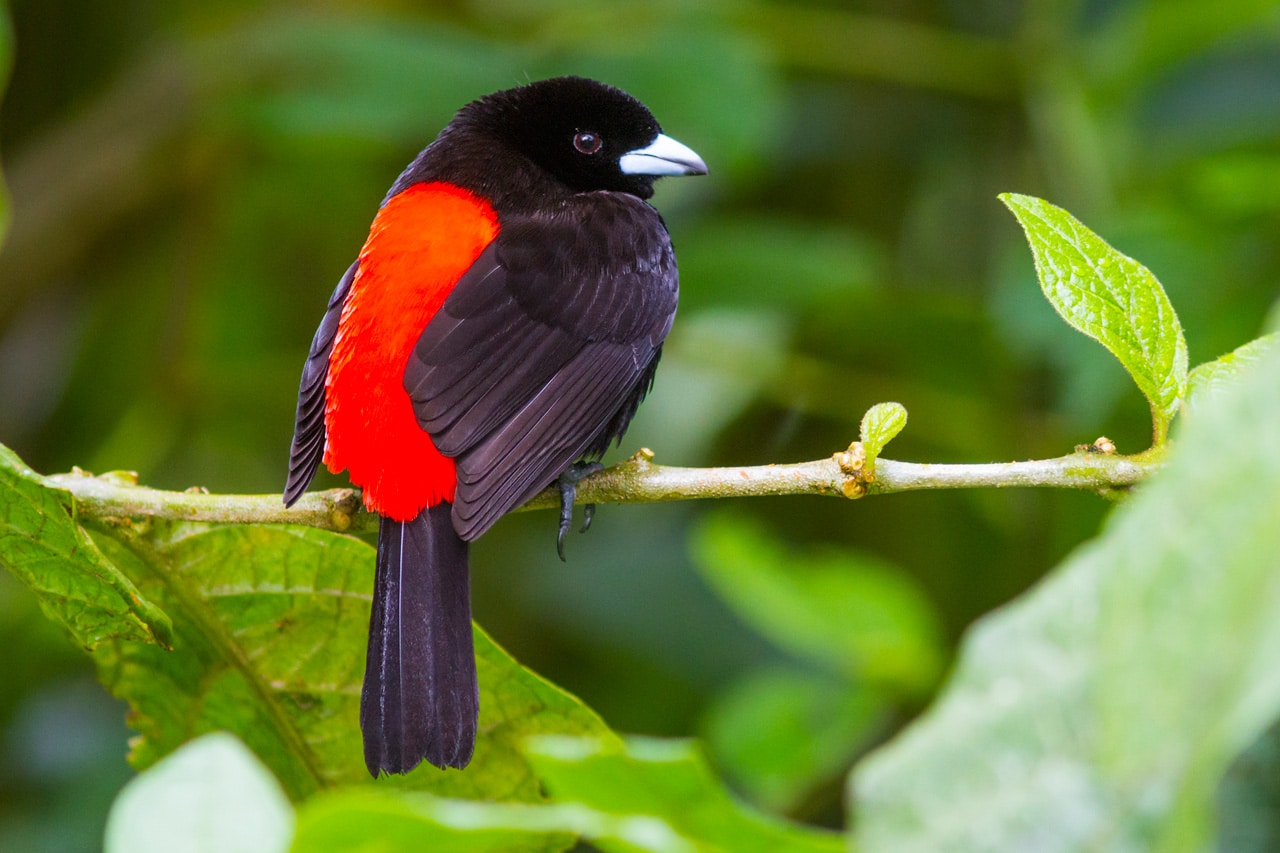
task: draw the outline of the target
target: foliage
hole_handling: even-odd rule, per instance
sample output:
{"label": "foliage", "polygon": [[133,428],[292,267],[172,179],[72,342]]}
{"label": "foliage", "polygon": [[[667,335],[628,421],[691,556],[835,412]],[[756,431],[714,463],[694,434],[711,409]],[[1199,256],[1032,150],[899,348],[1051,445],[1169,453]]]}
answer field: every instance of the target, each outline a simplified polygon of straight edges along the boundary
{"label": "foliage", "polygon": [[75,510],[70,496],[48,487],[7,448],[0,446],[0,535],[5,543],[5,566],[34,592],[46,613],[62,623],[75,640],[89,650],[110,639],[134,640],[171,646],[172,627],[166,614],[141,595],[134,583],[106,559],[75,520]]}
{"label": "foliage", "polygon": [[792,553],[760,526],[739,514],[715,511],[703,519],[693,538],[694,560],[701,575],[741,620],[807,665],[799,672],[766,663],[742,676],[710,709],[707,737],[730,778],[756,800],[786,814],[805,802],[823,782],[836,778],[858,753],[866,749],[899,707],[917,703],[931,691],[942,673],[943,651],[936,617],[916,584],[898,568],[869,555],[844,550],[809,553]]}
{"label": "foliage", "polygon": [[1275,555],[1280,554],[1280,449],[1267,426],[1280,420],[1280,360],[1274,352],[1214,404],[1205,406],[1184,432],[1166,471],[1114,514],[1100,537],[1083,546],[1024,599],[977,624],[962,646],[956,673],[937,703],[905,733],[858,768],[851,788],[861,846],[868,850],[1200,850],[1212,844],[1214,792],[1225,770],[1280,714],[1280,586]]}
{"label": "foliage", "polygon": [[694,540],[695,560],[705,579],[741,618],[785,649],[855,683],[884,688],[910,696],[926,695],[941,674],[942,660],[938,628],[934,616],[917,587],[897,569],[868,556],[843,551],[810,555],[788,552],[751,522],[715,513],[705,518]]}
{"label": "foliage", "polygon": [[[657,191],[681,259],[682,306],[655,385],[620,454],[649,445],[664,463],[699,466],[825,458],[852,440],[872,403],[899,399],[912,416],[889,455],[938,462],[1050,457],[1105,433],[1126,453],[1151,443],[1150,406],[1114,357],[1062,323],[1038,294],[1017,228],[992,199],[1008,188],[1054,200],[1156,273],[1182,319],[1189,365],[1231,352],[1190,371],[1167,453],[1176,467],[1182,433],[1214,413],[1266,343],[1240,344],[1278,327],[1280,134],[1274,97],[1279,52],[1271,0],[1177,3],[848,4],[495,2],[132,2],[12,2],[12,79],[0,110],[0,153],[14,205],[0,263],[0,440],[37,471],[134,469],[149,485],[267,493],[281,486],[299,364],[332,284],[361,243],[375,204],[400,169],[466,99],[531,77],[584,72],[630,88],[711,165],[711,177]],[[604,508],[561,566],[551,546],[553,524],[537,512],[507,519],[474,548],[476,618],[525,664],[582,699],[617,731],[701,736],[711,764],[751,804],[811,823],[843,824],[842,784],[849,765],[894,734],[931,699],[930,688],[865,677],[856,625],[840,626],[828,650],[724,590],[734,571],[830,627],[822,567],[848,566],[862,595],[915,600],[921,621],[896,620],[902,662],[933,648],[943,670],[964,627],[984,613],[1016,614],[1019,594],[1097,529],[1111,504],[1078,493],[1005,489],[839,500],[783,499]],[[111,638],[85,656],[86,638],[164,624],[135,608],[155,604],[173,623],[175,689],[148,698],[136,761],[150,762],[221,720],[248,722],[290,687],[245,696],[225,641],[191,646],[192,631],[227,613],[193,581],[181,606],[156,589],[145,548],[179,556],[178,526],[136,530],[88,523],[14,461],[0,478],[22,507],[44,506],[85,575],[54,577],[88,598],[84,635],[67,643],[57,592],[0,571],[0,641],[7,650],[0,700],[0,848],[35,852],[95,849],[111,798],[124,782],[124,705],[96,686],[92,669],[127,646]],[[1274,731],[1248,748],[1216,791],[1224,849],[1273,849],[1279,769]],[[289,629],[276,649],[267,636],[269,609],[320,607],[306,593],[228,596],[247,608],[248,644],[275,665],[319,636]],[[138,664],[116,689],[144,697],[159,646],[127,643]],[[275,724],[323,733],[326,723],[279,704]],[[1235,671],[1237,647],[1196,648],[1189,665],[1220,653],[1223,672]],[[288,745],[269,768],[301,791],[309,774],[289,769]],[[354,637],[329,642],[335,671],[360,647]],[[244,738],[264,753],[280,738],[269,729]],[[1155,367],[1149,387],[1180,383],[1175,370]],[[1257,424],[1233,424],[1223,446],[1234,444]],[[1214,768],[1239,749],[1205,747]],[[517,744],[508,755],[532,769],[538,761]],[[1170,777],[1212,784],[1216,769]],[[573,702],[575,724],[600,717]],[[964,679],[983,663],[966,651]],[[1207,690],[1188,702],[1220,708]],[[1148,589],[1148,615],[1166,599]],[[135,603],[110,569],[139,591]]]}
{"label": "foliage", "polygon": [[884,447],[905,428],[907,421],[907,411],[900,403],[881,403],[873,406],[864,415],[860,424],[859,433],[866,457],[866,464],[872,466]]}
{"label": "foliage", "polygon": [[[475,762],[463,773],[424,768],[371,790],[359,760],[357,699],[373,557],[368,544],[340,534],[289,527],[110,521],[80,526],[74,502],[3,450],[0,559],[39,594],[42,606],[90,648],[105,686],[132,706],[135,766],[149,769],[122,792],[107,828],[108,849],[162,849],[233,814],[259,822],[280,850],[295,819],[282,794],[303,805],[293,850],[361,850],[374,835],[394,849],[443,844],[462,849],[565,849],[581,837],[606,850],[835,850],[837,837],[761,816],[728,796],[690,745],[641,739],[624,743],[589,710],[511,659],[476,628],[482,714]],[[1272,555],[1280,551],[1274,512],[1280,501],[1280,452],[1261,426],[1280,419],[1280,358],[1262,341],[1197,372],[1218,389],[1199,408],[1166,472],[1118,511],[1103,533],[1022,600],[983,621],[963,646],[957,671],[938,702],[904,734],[858,765],[852,778],[854,832],[862,849],[1095,849],[1197,849],[1211,839],[1213,793],[1230,762],[1280,714],[1280,677],[1269,663],[1280,653]],[[808,557],[786,552],[749,521],[718,513],[704,521],[693,550],[709,584],[754,629],[827,673],[807,683],[764,670],[720,716],[712,738],[747,791],[776,807],[794,806],[822,777],[839,771],[897,703],[927,695],[940,671],[939,631],[920,592],[893,567],[841,552]],[[1153,340],[1181,340],[1178,320],[1151,274],[1111,276],[1115,251],[1065,213],[1033,198],[1016,197],[1010,206],[1069,226],[1027,231],[1038,257],[1080,252],[1074,287],[1131,309],[1124,317],[1085,311],[1067,319],[1105,343],[1123,320]],[[876,451],[906,423],[903,407],[885,404],[869,414],[863,434]],[[754,722],[775,730],[795,716],[817,724],[778,743],[751,744]],[[1122,362],[1150,397],[1151,361],[1123,349]],[[212,849],[240,850],[237,829],[203,839]],[[1049,299],[1061,272],[1045,261],[1038,267]],[[238,734],[263,764],[234,740],[193,737],[222,729]],[[1183,402],[1185,380],[1160,409],[1171,418]],[[777,761],[779,748],[791,747],[799,758]]]}
{"label": "foliage", "polygon": [[1163,444],[1170,423],[1187,391],[1187,349],[1181,326],[1165,292],[1148,269],[1113,249],[1062,209],[1038,199],[1007,193],[1000,197],[1021,222],[1033,251],[1039,280],[1050,303],[1070,325],[1101,343],[1117,357],[1147,398],[1152,411],[1155,443]]}
{"label": "foliage", "polygon": [[[144,768],[198,733],[222,729],[236,732],[271,768],[292,798],[299,799],[326,787],[367,780],[359,738],[358,705],[372,585],[373,549],[361,540],[317,530],[252,526],[207,526],[157,523],[146,531],[98,532],[103,550],[165,609],[175,624],[174,651],[126,641],[104,644],[94,654],[100,677],[111,692],[132,706],[131,726],[139,732],[130,759]],[[538,782],[518,748],[525,737],[543,733],[610,735],[598,718],[574,699],[514,662],[482,632],[476,631],[476,651],[483,709],[479,725],[486,734],[466,775],[427,769],[403,780],[409,785],[457,796],[526,801],[539,799]]]}
{"label": "foliage", "polygon": [[[267,853],[288,848],[298,853],[334,853],[375,848],[392,850],[527,851],[567,849],[578,836],[604,851],[759,851],[793,850],[802,853],[832,853],[843,848],[836,834],[802,829],[756,815],[731,800],[713,778],[703,760],[688,743],[637,739],[624,746],[612,738],[544,736],[531,742],[528,751],[556,802],[544,805],[482,802],[360,787],[331,792],[308,801],[298,812],[296,837],[288,846],[295,815],[270,774],[239,742],[225,735],[208,735],[185,746],[143,774],[122,793],[108,825],[108,852],[196,847],[213,853],[251,849]],[[230,812],[266,828],[246,847],[242,829],[223,819]],[[143,821],[143,815],[167,806],[174,821]],[[147,842],[156,837],[168,838],[169,848],[152,847]],[[198,767],[208,771],[198,779],[192,771]]]}
{"label": "foliage", "polygon": [[1233,385],[1244,371],[1280,346],[1280,333],[1271,333],[1241,346],[1211,362],[1202,363],[1190,373],[1187,404],[1192,407],[1199,405],[1202,401]]}

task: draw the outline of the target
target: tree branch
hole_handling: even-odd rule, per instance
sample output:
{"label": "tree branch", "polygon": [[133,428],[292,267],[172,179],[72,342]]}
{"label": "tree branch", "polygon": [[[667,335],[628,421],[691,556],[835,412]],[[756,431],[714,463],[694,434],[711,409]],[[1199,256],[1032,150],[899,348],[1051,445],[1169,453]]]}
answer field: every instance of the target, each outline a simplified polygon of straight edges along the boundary
{"label": "tree branch", "polygon": [[[686,468],[653,464],[653,453],[645,449],[624,462],[581,480],[577,494],[579,503],[641,503],[695,499],[809,494],[850,498],[915,490],[990,487],[1048,487],[1082,489],[1106,493],[1135,485],[1160,467],[1160,460],[1147,455],[1127,456],[1083,450],[1054,459],[980,464],[930,464],[878,459],[873,470],[862,468],[847,450],[828,459],[792,464],[721,468]],[[175,493],[138,486],[136,474],[113,472],[96,477],[78,470],[45,478],[74,497],[78,513],[107,520],[163,519],[231,523],[296,524],[340,531],[375,530],[376,517],[362,509],[357,489],[336,489],[305,494],[292,508],[285,508],[279,495],[213,495],[197,489]],[[555,508],[560,502],[554,486],[527,503],[521,510]]]}

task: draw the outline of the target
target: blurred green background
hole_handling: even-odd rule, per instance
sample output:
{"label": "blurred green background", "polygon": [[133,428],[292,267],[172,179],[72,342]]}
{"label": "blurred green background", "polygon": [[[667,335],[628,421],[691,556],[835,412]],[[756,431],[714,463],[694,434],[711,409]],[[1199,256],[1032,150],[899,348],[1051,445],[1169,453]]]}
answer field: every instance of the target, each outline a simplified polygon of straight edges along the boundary
{"label": "blurred green background", "polygon": [[[1004,190],[1040,195],[1066,208],[1160,277],[1182,318],[1194,365],[1280,324],[1280,7],[1272,0],[1125,2],[1034,0],[622,4],[477,0],[285,3],[236,0],[12,0],[13,67],[0,115],[0,149],[14,206],[0,265],[0,439],[39,471],[134,469],[153,486],[267,493],[282,488],[300,365],[330,290],[361,244],[378,202],[403,165],[471,98],[527,80],[572,72],[627,88],[711,165],[710,177],[661,185],[656,196],[681,258],[683,300],[656,386],[619,453],[649,445],[662,463],[749,464],[823,458],[854,440],[862,412],[883,399],[903,402],[912,421],[886,455],[920,461],[984,461],[1057,455],[1106,433],[1127,453],[1150,441],[1146,406],[1117,363],[1059,321],[1040,295],[1021,232],[994,196]],[[1097,528],[1108,504],[1084,493],[1012,491],[899,495],[856,503],[802,498],[602,508],[589,535],[570,539],[567,566],[555,559],[553,517],[537,512],[506,519],[474,549],[476,619],[519,659],[584,699],[620,731],[705,737],[715,763],[744,796],[778,813],[838,825],[842,771],[927,702],[965,625],[1024,589]],[[94,850],[111,796],[127,778],[125,711],[94,684],[88,663],[8,575],[0,574],[0,850]]]}

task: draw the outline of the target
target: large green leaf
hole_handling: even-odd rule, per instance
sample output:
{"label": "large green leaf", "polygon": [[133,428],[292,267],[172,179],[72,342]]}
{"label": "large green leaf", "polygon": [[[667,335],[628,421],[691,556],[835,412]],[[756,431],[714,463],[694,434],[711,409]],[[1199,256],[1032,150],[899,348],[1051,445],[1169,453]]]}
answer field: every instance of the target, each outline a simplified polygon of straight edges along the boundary
{"label": "large green leaf", "polygon": [[1100,538],[1085,546],[1025,598],[980,622],[964,643],[956,674],[936,705],[901,737],[863,763],[852,778],[858,840],[863,850],[1200,850],[1210,842],[1214,791],[1227,765],[1280,714],[1280,448],[1273,426],[1280,421],[1280,353],[1272,353],[1235,387],[1196,410],[1165,471],[1116,512]]}
{"label": "large green leaf", "polygon": [[1161,285],[1146,267],[1117,251],[1064,210],[1035,197],[1007,193],[999,196],[1021,223],[1031,248],[1041,286],[1052,306],[1073,327],[1104,345],[1123,364],[1151,405],[1156,444],[1163,444],[1169,424],[1186,393],[1188,370],[1187,348],[1178,318]]}
{"label": "large green leaf", "polygon": [[[686,850],[776,853],[843,850],[843,845],[836,834],[804,827],[754,812],[734,799],[712,773],[700,751],[693,742],[632,738],[625,744],[594,738],[549,736],[535,739],[528,747],[531,758],[554,801],[582,804],[593,811],[632,823],[633,837],[595,838],[591,841],[606,850]],[[653,818],[652,823],[640,834],[636,819]]]}
{"label": "large green leaf", "polygon": [[48,487],[39,475],[27,468],[14,453],[0,444],[0,563],[31,589],[47,615],[65,626],[79,643],[90,649],[112,638],[169,644],[172,631],[168,616],[143,596],[136,586],[107,559],[74,520],[74,502],[65,491]]}
{"label": "large green leaf", "polygon": [[[103,551],[174,617],[175,641],[172,653],[139,643],[117,642],[102,645],[94,655],[104,684],[133,707],[129,722],[141,735],[134,743],[133,763],[144,768],[198,734],[223,728],[240,736],[271,768],[294,799],[330,785],[370,782],[362,760],[358,710],[374,565],[374,549],[357,538],[307,528],[240,525],[157,524],[151,531],[118,538],[101,531],[95,536]],[[481,695],[480,737],[473,762],[466,770],[444,772],[425,764],[407,777],[389,777],[378,783],[423,788],[456,796],[506,800],[539,800],[541,795],[535,774],[516,748],[524,737],[544,732],[611,736],[600,719],[580,702],[519,665],[477,628],[475,640]]]}

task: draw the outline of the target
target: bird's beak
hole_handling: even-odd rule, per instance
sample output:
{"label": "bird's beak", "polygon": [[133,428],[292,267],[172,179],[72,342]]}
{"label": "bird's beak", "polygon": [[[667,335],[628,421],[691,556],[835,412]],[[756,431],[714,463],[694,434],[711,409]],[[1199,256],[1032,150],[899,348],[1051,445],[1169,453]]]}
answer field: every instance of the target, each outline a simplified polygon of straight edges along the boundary
{"label": "bird's beak", "polygon": [[692,149],[664,134],[659,134],[653,142],[642,148],[635,149],[624,154],[619,159],[619,168],[624,174],[646,176],[667,176],[704,175],[708,173],[707,165]]}

